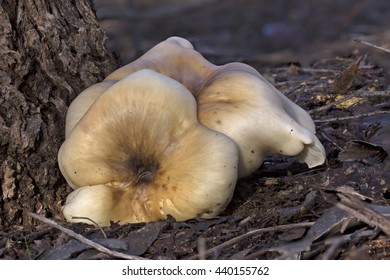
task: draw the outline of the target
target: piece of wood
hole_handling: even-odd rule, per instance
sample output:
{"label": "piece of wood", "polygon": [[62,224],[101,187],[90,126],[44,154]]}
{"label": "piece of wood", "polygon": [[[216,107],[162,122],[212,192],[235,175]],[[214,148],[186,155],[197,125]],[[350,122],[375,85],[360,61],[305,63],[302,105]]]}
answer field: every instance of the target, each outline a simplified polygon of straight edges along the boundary
{"label": "piece of wood", "polygon": [[311,227],[314,223],[315,222],[303,222],[301,223],[281,225],[265,228],[256,229],[245,233],[236,237],[232,238],[225,242],[209,249],[205,251],[200,252],[197,254],[189,257],[190,260],[204,258],[209,256],[216,252],[233,245],[244,239],[249,238],[253,236],[268,232],[288,230],[292,229],[301,228],[307,228]]}
{"label": "piece of wood", "polygon": [[101,80],[118,66],[105,49],[106,35],[99,26],[93,8],[93,0],[82,0],[78,1],[20,0],[20,1],[0,1],[0,116],[0,178],[1,182],[0,205],[0,227],[25,226],[31,225],[32,220],[22,213],[27,209],[47,216],[56,217],[60,215],[61,204],[69,192],[57,166],[57,152],[64,139],[64,121],[68,105],[86,87]]}
{"label": "piece of wood", "polygon": [[134,260],[145,260],[145,258],[137,257],[139,256],[130,255],[123,253],[111,250],[105,247],[100,244],[93,241],[75,232],[60,225],[54,221],[46,218],[42,216],[35,213],[27,212],[27,215],[31,216],[32,218],[37,219],[42,222],[61,231],[70,236],[95,249],[110,256],[121,259]]}

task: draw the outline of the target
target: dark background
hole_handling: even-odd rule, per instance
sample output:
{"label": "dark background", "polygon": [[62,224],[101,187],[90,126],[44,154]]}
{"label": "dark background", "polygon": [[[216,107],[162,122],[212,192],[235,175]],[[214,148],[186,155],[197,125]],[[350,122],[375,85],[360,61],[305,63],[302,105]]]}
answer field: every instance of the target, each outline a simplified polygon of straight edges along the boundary
{"label": "dark background", "polygon": [[[192,42],[197,50],[216,63],[225,63],[229,61],[245,61],[259,67],[294,62],[307,66],[315,61],[337,56],[347,56],[355,51],[367,47],[351,40],[355,37],[386,47],[390,47],[390,5],[388,0],[326,0],[322,1],[310,0],[289,1],[285,0],[243,0],[239,1],[203,0],[170,0],[162,1],[152,0],[112,1],[96,0],[95,3],[99,20],[109,36],[108,48],[119,54],[123,63],[128,63],[160,41],[175,35],[184,37]],[[373,59],[379,63],[388,65],[389,58],[383,60],[383,53],[377,54],[374,50]]]}

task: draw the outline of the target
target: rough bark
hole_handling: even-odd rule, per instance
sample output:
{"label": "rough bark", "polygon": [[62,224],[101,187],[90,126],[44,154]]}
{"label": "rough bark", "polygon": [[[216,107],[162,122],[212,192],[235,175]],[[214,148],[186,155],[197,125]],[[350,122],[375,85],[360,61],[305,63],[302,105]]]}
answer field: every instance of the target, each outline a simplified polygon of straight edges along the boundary
{"label": "rough bark", "polygon": [[22,211],[26,209],[54,218],[60,218],[60,209],[69,190],[60,174],[57,164],[57,152],[64,138],[64,119],[68,105],[81,91],[93,83],[101,80],[112,70],[115,64],[105,49],[106,35],[97,23],[92,0],[62,1],[38,0],[0,1],[0,178],[1,182],[0,199],[0,228],[19,227],[29,228],[33,223]]}

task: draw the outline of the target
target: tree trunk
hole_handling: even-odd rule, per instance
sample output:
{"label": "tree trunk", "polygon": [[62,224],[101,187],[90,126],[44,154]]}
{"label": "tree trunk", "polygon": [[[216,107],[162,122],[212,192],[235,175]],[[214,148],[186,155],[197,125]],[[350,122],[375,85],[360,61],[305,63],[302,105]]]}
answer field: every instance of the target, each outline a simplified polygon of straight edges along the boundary
{"label": "tree trunk", "polygon": [[102,80],[116,65],[107,52],[105,46],[106,37],[104,32],[98,25],[93,6],[93,0],[56,1],[44,0],[11,0],[0,2],[0,169],[1,186],[0,195],[0,229],[14,227],[27,229],[34,224],[22,211],[27,210],[36,212],[51,218],[61,218],[61,206],[70,191],[60,173],[57,164],[57,152],[64,139],[64,121],[68,105],[85,87]]}

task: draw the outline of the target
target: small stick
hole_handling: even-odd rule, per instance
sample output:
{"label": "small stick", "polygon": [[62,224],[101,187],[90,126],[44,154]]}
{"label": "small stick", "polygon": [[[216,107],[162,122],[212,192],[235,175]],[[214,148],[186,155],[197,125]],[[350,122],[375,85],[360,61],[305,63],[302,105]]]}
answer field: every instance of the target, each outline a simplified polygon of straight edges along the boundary
{"label": "small stick", "polygon": [[353,94],[346,96],[343,98],[315,109],[309,110],[308,113],[311,114],[323,111],[325,111],[336,105],[340,104],[349,99],[357,97],[390,97],[390,90],[384,91],[361,91],[359,90]]}
{"label": "small stick", "polygon": [[322,259],[325,260],[330,260],[335,254],[338,248],[344,244],[351,241],[354,237],[360,238],[373,236],[376,232],[373,230],[365,230],[361,232],[358,232],[358,234],[355,232],[349,234],[333,237],[331,237],[327,239],[322,242],[326,245],[330,245],[330,246],[324,253]]}
{"label": "small stick", "polygon": [[350,95],[352,96],[347,96],[345,97],[330,103],[318,108],[310,110],[307,112],[310,114],[316,113],[328,110],[329,109],[334,106],[338,105],[350,99],[355,97],[355,95]]}
{"label": "small stick", "polygon": [[307,86],[308,85],[304,82],[300,83],[300,84],[296,86],[292,89],[286,93],[284,94],[287,96],[299,89],[302,88],[303,88],[305,92],[305,90]]}
{"label": "small stick", "polygon": [[361,40],[357,38],[354,38],[353,40],[360,43],[364,44],[377,49],[384,51],[388,53],[390,53],[390,50],[386,48],[379,46],[376,45],[372,43]]}
{"label": "small stick", "polygon": [[205,254],[206,250],[206,240],[202,237],[200,237],[197,241],[197,246],[199,258],[201,260],[205,260],[206,258]]}
{"label": "small stick", "polygon": [[371,226],[379,228],[388,236],[390,236],[390,220],[384,216],[378,213],[368,206],[362,201],[355,197],[351,195],[339,194],[341,201],[335,205],[353,216],[367,224]]}
{"label": "small stick", "polygon": [[93,220],[87,217],[78,217],[72,216],[72,219],[76,219],[87,220],[93,223],[102,233],[105,239],[107,239],[107,236],[102,228]]}
{"label": "small stick", "polygon": [[111,250],[93,241],[86,238],[79,234],[78,234],[71,230],[63,227],[57,223],[42,216],[31,212],[27,212],[27,214],[33,218],[40,220],[40,221],[53,227],[78,240],[90,246],[99,251],[111,256],[123,259],[132,260],[147,260],[144,258],[130,255]]}
{"label": "small stick", "polygon": [[353,116],[340,117],[324,119],[319,119],[313,121],[316,123],[322,123],[333,122],[351,120],[356,119],[373,116],[383,114],[390,114],[390,111],[376,111],[374,112],[366,113]]}
{"label": "small stick", "polygon": [[390,97],[390,90],[380,91],[373,91],[359,90],[358,92],[357,90],[356,96],[361,97]]}
{"label": "small stick", "polygon": [[327,140],[331,143],[340,151],[344,150],[335,142],[331,139],[323,132],[321,132],[321,135]]}
{"label": "small stick", "polygon": [[189,260],[197,259],[201,257],[206,257],[212,254],[217,251],[234,244],[237,242],[249,237],[250,236],[262,233],[276,231],[281,230],[285,230],[304,227],[310,227],[315,223],[313,222],[304,222],[302,223],[290,224],[271,227],[266,228],[256,229],[231,239],[221,244],[209,249],[204,252],[202,252],[202,255],[198,254],[192,256],[187,259],[191,259]]}

